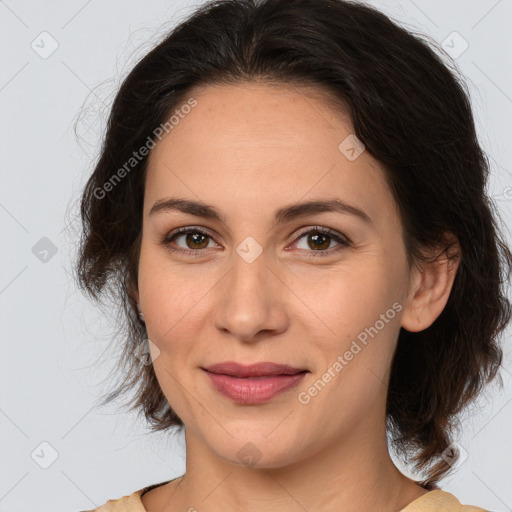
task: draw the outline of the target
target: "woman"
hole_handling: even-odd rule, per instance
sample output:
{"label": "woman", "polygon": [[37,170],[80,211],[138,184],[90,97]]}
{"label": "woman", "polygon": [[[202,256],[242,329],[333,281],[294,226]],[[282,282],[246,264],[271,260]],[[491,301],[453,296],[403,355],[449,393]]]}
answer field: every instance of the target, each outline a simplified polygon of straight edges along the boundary
{"label": "woman", "polygon": [[[501,287],[511,268],[512,256],[499,233],[492,205],[484,191],[489,166],[477,140],[467,91],[429,46],[371,7],[341,0],[220,0],[203,5],[139,62],[125,80],[114,102],[100,159],[84,191],[81,210],[84,230],[77,270],[81,286],[95,298],[112,290],[124,308],[128,328],[122,362],[124,381],[106,400],[135,387],[133,406],[143,412],[154,432],[178,426],[186,431],[186,473],[179,478],[145,487],[96,509],[139,512],[305,510],[314,511],[478,511],[436,485],[456,462],[460,446],[450,435],[460,413],[496,375],[503,354],[497,340],[510,318],[510,305]],[[387,434],[397,452],[425,477],[417,482],[401,473],[388,455]]]}

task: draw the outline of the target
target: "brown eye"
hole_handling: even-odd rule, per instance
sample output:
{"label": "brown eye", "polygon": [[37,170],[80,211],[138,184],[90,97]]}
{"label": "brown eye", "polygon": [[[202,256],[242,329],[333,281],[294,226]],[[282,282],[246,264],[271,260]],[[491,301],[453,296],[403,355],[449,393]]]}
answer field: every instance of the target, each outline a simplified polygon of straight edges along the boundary
{"label": "brown eye", "polygon": [[[167,235],[159,242],[170,251],[178,253],[198,256],[202,254],[202,250],[215,246],[212,236],[206,232],[198,228],[189,227],[191,228],[182,228]],[[213,246],[208,244],[212,242]]]}
{"label": "brown eye", "polygon": [[186,233],[176,237],[176,239],[183,237],[185,238],[185,243],[187,248],[194,249],[202,249],[207,247],[209,240],[209,236],[201,232],[189,232],[191,233]]}
{"label": "brown eye", "polygon": [[[329,229],[320,227],[316,227],[316,228],[303,232],[296,243],[296,249],[305,250],[310,253],[316,252],[319,256],[324,253],[330,254],[350,245],[350,242],[341,235]],[[316,254],[312,254],[312,256],[316,256]]]}
{"label": "brown eye", "polygon": [[325,249],[329,248],[330,243],[332,239],[330,236],[323,234],[309,234],[307,237],[308,246],[312,249],[316,250],[321,249]]}

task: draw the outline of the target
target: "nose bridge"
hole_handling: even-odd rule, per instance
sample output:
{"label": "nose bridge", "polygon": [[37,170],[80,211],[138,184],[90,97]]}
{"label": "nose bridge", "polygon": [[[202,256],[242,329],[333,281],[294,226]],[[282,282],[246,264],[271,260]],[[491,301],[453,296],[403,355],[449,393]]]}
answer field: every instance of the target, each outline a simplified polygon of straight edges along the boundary
{"label": "nose bridge", "polygon": [[237,298],[240,299],[245,295],[250,296],[264,292],[265,287],[264,280],[270,272],[267,266],[266,256],[262,254],[253,259],[246,259],[237,252],[237,255],[233,254],[231,275],[229,280],[229,284],[235,294],[242,294]]}
{"label": "nose bridge", "polygon": [[231,271],[227,283],[228,288],[226,291],[227,298],[231,299],[230,308],[234,311],[238,311],[246,315],[250,311],[261,314],[261,310],[266,308],[269,297],[267,290],[269,286],[269,279],[270,270],[268,269],[265,255],[261,254],[253,260],[247,260],[238,254],[233,254]]}
{"label": "nose bridge", "polygon": [[[249,341],[255,337],[257,333],[263,330],[271,331],[275,330],[280,331],[285,326],[286,316],[278,294],[273,282],[276,278],[270,268],[265,254],[261,253],[255,256],[254,250],[249,240],[248,245],[241,244],[232,255],[231,268],[221,289],[222,296],[220,300],[215,321],[217,328],[229,331],[238,338]],[[245,257],[250,253],[252,257]]]}

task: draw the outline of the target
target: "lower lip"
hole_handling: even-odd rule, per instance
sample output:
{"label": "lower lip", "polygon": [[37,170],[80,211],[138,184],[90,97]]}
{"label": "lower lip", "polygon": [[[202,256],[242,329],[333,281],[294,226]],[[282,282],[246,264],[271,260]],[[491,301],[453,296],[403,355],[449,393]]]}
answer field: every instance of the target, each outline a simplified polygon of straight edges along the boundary
{"label": "lower lip", "polygon": [[236,402],[242,404],[250,405],[263,403],[296,386],[305,377],[306,373],[301,373],[293,375],[280,375],[265,377],[239,378],[231,376],[216,374],[206,371],[213,384],[217,391]]}

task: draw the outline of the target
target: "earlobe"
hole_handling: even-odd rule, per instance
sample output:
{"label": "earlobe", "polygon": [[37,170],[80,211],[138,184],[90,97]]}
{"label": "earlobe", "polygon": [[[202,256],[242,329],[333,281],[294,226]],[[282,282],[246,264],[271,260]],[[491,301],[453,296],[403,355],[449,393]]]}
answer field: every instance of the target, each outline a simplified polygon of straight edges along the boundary
{"label": "earlobe", "polygon": [[128,289],[128,296],[137,304],[140,302],[139,297],[139,293],[137,287],[133,284],[129,284]]}
{"label": "earlobe", "polygon": [[443,249],[435,260],[423,264],[421,269],[415,268],[413,277],[414,283],[410,290],[410,294],[401,319],[401,326],[406,330],[412,332],[419,332],[429,327],[438,317],[446,306],[455,278],[460,260],[460,247],[455,238],[448,248]]}
{"label": "earlobe", "polygon": [[144,317],[141,309],[138,290],[133,286],[131,286],[128,293],[129,296],[133,301],[136,305],[139,318],[144,322]]}
{"label": "earlobe", "polygon": [[137,310],[139,318],[143,323],[145,322],[145,318],[139,301],[139,295],[138,291],[134,291],[133,293],[133,297],[136,303]]}

